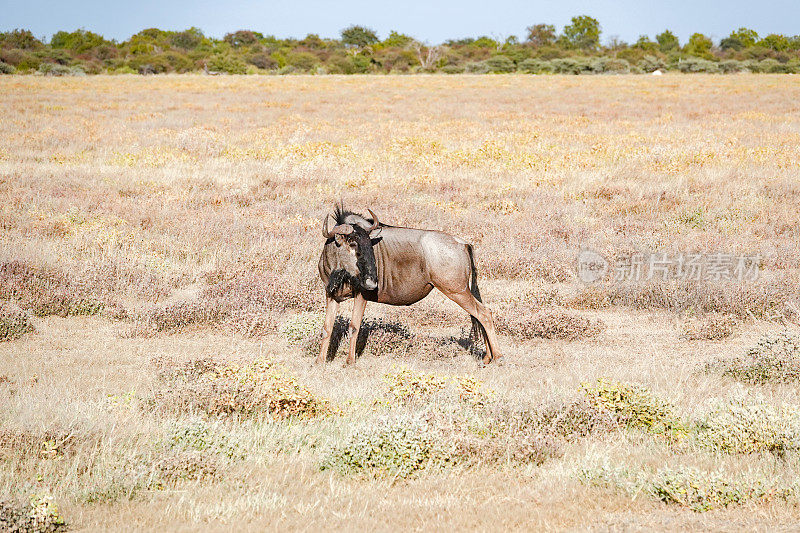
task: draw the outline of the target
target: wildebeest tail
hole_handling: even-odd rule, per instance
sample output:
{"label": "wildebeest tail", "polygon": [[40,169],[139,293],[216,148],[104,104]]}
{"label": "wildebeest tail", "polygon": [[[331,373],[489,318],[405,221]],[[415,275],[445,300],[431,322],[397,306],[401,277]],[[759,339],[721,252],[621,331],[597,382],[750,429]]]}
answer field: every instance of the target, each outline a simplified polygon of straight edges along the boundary
{"label": "wildebeest tail", "polygon": [[[475,265],[473,248],[471,244],[466,244],[470,262],[470,291],[477,301],[482,302],[477,280],[477,270]],[[488,347],[488,343],[486,331],[482,324],[473,316],[471,318],[472,323],[471,338],[473,344],[477,343],[478,339],[482,337],[486,346]]]}

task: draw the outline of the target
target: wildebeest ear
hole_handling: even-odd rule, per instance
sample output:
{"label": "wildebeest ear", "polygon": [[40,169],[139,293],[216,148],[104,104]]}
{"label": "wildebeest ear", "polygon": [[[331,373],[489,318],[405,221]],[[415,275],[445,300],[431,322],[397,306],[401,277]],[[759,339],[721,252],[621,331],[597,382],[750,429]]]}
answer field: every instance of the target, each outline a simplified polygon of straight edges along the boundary
{"label": "wildebeest ear", "polygon": [[371,238],[370,241],[371,245],[374,246],[379,243],[382,239],[383,238],[379,236],[375,238]]}

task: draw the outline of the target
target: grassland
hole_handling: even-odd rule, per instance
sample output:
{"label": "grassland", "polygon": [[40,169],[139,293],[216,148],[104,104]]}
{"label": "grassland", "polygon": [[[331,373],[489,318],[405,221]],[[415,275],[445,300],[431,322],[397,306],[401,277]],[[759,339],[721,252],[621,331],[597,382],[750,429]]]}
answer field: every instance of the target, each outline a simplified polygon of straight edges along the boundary
{"label": "grassland", "polygon": [[[0,78],[0,334],[0,518],[36,514],[53,526],[56,513],[74,530],[451,529],[791,529],[797,522],[800,428],[798,321],[800,314],[800,80],[790,76],[657,76],[202,77]],[[469,321],[454,304],[435,294],[409,309],[368,305],[364,354],[353,367],[343,368],[341,356],[323,367],[311,366],[324,299],[316,271],[322,218],[340,198],[358,211],[370,206],[386,223],[438,229],[464,237],[475,245],[482,292],[497,317],[507,366],[481,368],[465,345]],[[761,255],[760,278],[752,282],[580,282],[575,259],[583,247],[610,257],[640,251]]]}

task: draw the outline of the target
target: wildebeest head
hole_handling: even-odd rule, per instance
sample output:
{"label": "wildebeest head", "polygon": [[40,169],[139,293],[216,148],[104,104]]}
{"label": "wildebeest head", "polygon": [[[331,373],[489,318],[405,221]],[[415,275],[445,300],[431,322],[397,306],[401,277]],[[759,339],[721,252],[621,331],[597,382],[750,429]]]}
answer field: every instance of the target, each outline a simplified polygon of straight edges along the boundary
{"label": "wildebeest head", "polygon": [[332,240],[336,247],[335,251],[337,268],[345,271],[349,282],[355,284],[360,288],[367,291],[376,290],[378,286],[377,279],[377,266],[373,249],[374,239],[380,225],[377,217],[372,211],[368,210],[373,219],[371,224],[360,216],[342,213],[337,211],[337,224],[332,230],[328,231],[328,217],[324,218],[323,235],[326,239]]}

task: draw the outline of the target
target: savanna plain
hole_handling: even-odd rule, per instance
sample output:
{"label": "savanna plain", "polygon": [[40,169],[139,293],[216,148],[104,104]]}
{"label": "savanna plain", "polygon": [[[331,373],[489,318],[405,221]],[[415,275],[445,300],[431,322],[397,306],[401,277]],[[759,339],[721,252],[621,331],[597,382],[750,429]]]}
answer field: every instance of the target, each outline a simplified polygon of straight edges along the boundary
{"label": "savanna plain", "polygon": [[[0,526],[25,531],[86,530],[797,530],[800,517],[800,284],[800,77],[780,75],[669,75],[659,76],[185,76],[54,78],[14,75],[0,78],[0,513]],[[344,367],[349,307],[343,304],[329,363],[314,366],[325,304],[317,269],[323,219],[339,199],[356,212],[371,208],[384,223],[446,231],[474,244],[481,292],[494,315],[506,364],[478,367],[481,343],[470,343],[468,316],[436,292],[413,307],[367,306],[357,363]],[[613,269],[593,284],[578,279],[577,259],[588,248],[610,260],[639,252],[758,256],[758,279],[685,279],[667,275],[615,281]]]}

